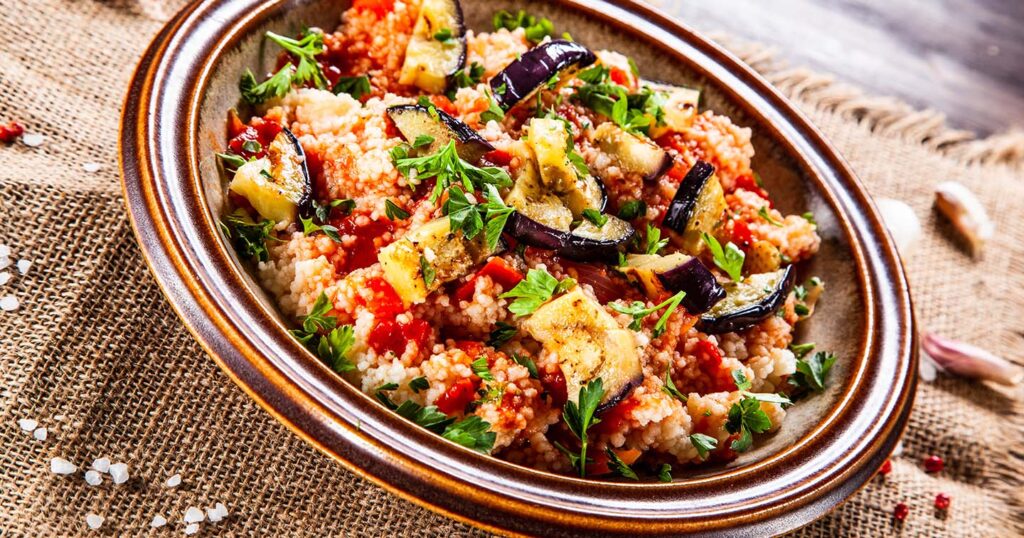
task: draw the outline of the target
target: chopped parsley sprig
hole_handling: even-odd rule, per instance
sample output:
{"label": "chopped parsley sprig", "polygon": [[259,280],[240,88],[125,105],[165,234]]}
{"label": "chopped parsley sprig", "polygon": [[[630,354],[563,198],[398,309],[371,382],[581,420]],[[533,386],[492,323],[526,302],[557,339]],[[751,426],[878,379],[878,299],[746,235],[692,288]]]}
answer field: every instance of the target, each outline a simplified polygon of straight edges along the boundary
{"label": "chopped parsley sprig", "polygon": [[526,38],[532,42],[538,43],[546,37],[554,34],[554,27],[552,22],[548,19],[543,17],[539,18],[528,14],[524,10],[520,10],[514,15],[508,11],[504,10],[500,10],[493,16],[492,23],[495,31],[505,28],[511,32],[518,28],[524,28]]}
{"label": "chopped parsley sprig", "polygon": [[837,359],[835,354],[828,352],[817,352],[808,359],[798,358],[796,366],[797,371],[789,377],[789,383],[798,388],[822,392],[825,388],[828,373]]}
{"label": "chopped parsley sprig", "polygon": [[272,234],[275,223],[273,221],[264,219],[257,222],[251,219],[241,211],[237,211],[222,218],[221,229],[230,240],[237,253],[244,258],[259,261],[267,261],[269,257],[269,252],[267,248],[267,241],[278,240]]}
{"label": "chopped parsley sprig", "polygon": [[664,107],[668,98],[664,92],[656,91],[646,86],[636,93],[630,94],[625,86],[610,82],[610,70],[603,66],[595,66],[582,71],[577,75],[584,83],[576,88],[576,98],[590,109],[609,118],[617,125],[628,132],[647,134],[652,125],[664,125]]}
{"label": "chopped parsley sprig", "polygon": [[431,202],[435,202],[448,187],[454,184],[461,184],[466,192],[483,189],[486,184],[498,187],[508,187],[512,185],[512,181],[507,172],[499,167],[478,167],[461,159],[456,151],[455,141],[451,140],[448,144],[433,154],[410,158],[407,151],[393,151],[392,155],[395,167],[414,184],[418,184],[427,179],[436,178],[436,184],[430,198]]}
{"label": "chopped parsley sprig", "polygon": [[668,238],[661,239],[661,229],[648,223],[646,228],[645,241],[642,247],[643,253],[651,255],[656,254],[668,244],[669,240]]}
{"label": "chopped parsley sprig", "polygon": [[[400,416],[453,442],[485,454],[489,453],[493,447],[496,439],[496,434],[489,431],[491,424],[473,414],[458,421],[442,412],[434,404],[425,407],[410,400],[405,401],[399,405],[395,404],[385,392],[397,389],[398,385],[390,382],[375,389],[375,397],[383,404]],[[410,388],[417,392],[429,386],[425,378],[416,378],[410,382]],[[415,388],[414,383],[420,388]]]}
{"label": "chopped parsley sprig", "polygon": [[752,384],[741,368],[732,371],[732,376],[742,396],[741,400],[733,404],[730,408],[726,425],[726,430],[733,434],[739,433],[739,437],[731,443],[730,448],[739,453],[747,450],[752,446],[752,433],[762,433],[771,428],[771,421],[767,414],[761,408],[761,402],[785,405],[791,404],[790,399],[784,395],[748,392]]}
{"label": "chopped parsley sprig", "polygon": [[294,39],[268,31],[265,36],[289,53],[293,59],[298,59],[297,64],[290,63],[285,65],[266,81],[258,84],[252,71],[247,69],[238,83],[243,99],[250,104],[259,104],[267,100],[284,96],[291,89],[292,85],[302,85],[311,81],[318,88],[327,88],[327,81],[315,58],[326,50],[324,46],[322,33],[308,30],[301,39]]}
{"label": "chopped parsley sprig", "polygon": [[697,450],[698,454],[701,459],[706,459],[709,453],[717,448],[718,439],[701,433],[690,434],[690,441]]}
{"label": "chopped parsley sprig", "polygon": [[578,468],[581,477],[585,477],[587,464],[588,432],[589,428],[601,421],[594,416],[597,407],[604,396],[605,392],[601,378],[597,378],[580,388],[578,396],[578,402],[566,401],[563,411],[563,419],[570,430],[580,442],[580,451],[577,456],[563,449],[568,456],[573,466]]}
{"label": "chopped parsley sprig", "polygon": [[655,325],[652,333],[655,338],[664,333],[665,327],[670,316],[676,309],[685,296],[685,292],[681,291],[663,302],[657,305],[648,308],[644,302],[640,301],[634,301],[627,305],[616,302],[609,303],[609,306],[618,312],[632,316],[633,320],[629,326],[629,328],[635,331],[639,331],[642,325],[642,320],[651,314],[655,313],[664,309],[664,312]]}
{"label": "chopped parsley sprig", "polygon": [[529,269],[525,278],[509,291],[502,294],[500,298],[511,298],[515,300],[507,308],[518,317],[524,316],[532,313],[558,293],[570,289],[577,283],[571,278],[566,278],[560,281],[543,269]]}
{"label": "chopped parsley sprig", "polygon": [[707,233],[703,233],[702,237],[712,254],[714,264],[727,273],[734,281],[739,282],[742,280],[742,269],[745,258],[745,253],[737,246],[733,242],[728,242],[724,248],[722,246],[716,238]]}
{"label": "chopped parsley sprig", "polygon": [[639,480],[637,475],[610,447],[606,447],[605,452],[608,459],[608,466],[610,470],[621,476],[635,481]]}
{"label": "chopped parsley sprig", "polygon": [[327,315],[333,307],[325,293],[321,292],[308,315],[300,317],[302,323],[301,328],[289,331],[297,340],[313,352],[336,372],[341,373],[353,370],[355,366],[347,356],[348,352],[355,340],[352,326],[348,325],[337,326],[336,317]]}

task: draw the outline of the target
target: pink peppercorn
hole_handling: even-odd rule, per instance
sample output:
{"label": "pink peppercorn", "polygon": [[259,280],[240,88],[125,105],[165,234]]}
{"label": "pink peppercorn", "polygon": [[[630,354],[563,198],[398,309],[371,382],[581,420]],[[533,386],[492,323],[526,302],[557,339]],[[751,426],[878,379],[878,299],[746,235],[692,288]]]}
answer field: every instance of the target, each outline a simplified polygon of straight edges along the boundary
{"label": "pink peppercorn", "polygon": [[951,503],[951,497],[944,493],[938,493],[935,498],[934,505],[937,509],[942,510],[947,510]]}
{"label": "pink peppercorn", "polygon": [[13,142],[24,133],[24,127],[17,122],[12,121],[5,125],[0,125],[0,143],[9,143]]}
{"label": "pink peppercorn", "polygon": [[909,508],[906,504],[901,502],[896,505],[894,509],[893,516],[897,521],[904,521],[909,513]]}
{"label": "pink peppercorn", "polygon": [[879,470],[878,473],[884,476],[890,474],[892,470],[892,465],[891,460],[887,459],[882,465]]}
{"label": "pink peppercorn", "polygon": [[935,455],[931,455],[924,459],[924,466],[926,471],[930,473],[937,473],[942,471],[944,467],[944,462],[942,458]]}

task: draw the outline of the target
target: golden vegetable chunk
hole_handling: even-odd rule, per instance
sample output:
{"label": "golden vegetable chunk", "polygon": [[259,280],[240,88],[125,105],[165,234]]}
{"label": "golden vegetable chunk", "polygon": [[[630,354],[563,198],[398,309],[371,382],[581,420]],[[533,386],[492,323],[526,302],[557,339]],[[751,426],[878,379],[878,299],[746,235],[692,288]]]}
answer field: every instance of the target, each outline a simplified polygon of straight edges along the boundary
{"label": "golden vegetable chunk", "polygon": [[[456,0],[424,0],[412,35],[406,49],[406,54],[399,80],[400,84],[413,85],[429,93],[443,93],[448,85],[448,77],[461,69],[465,61],[465,41],[461,9]],[[448,40],[438,39],[439,34],[447,33]]]}
{"label": "golden vegetable chunk", "polygon": [[283,131],[271,143],[267,151],[267,157],[246,163],[239,167],[229,185],[230,190],[246,198],[256,211],[265,218],[278,222],[291,222],[297,219],[298,205],[308,196],[311,189],[306,176],[304,158],[293,145],[297,143]]}

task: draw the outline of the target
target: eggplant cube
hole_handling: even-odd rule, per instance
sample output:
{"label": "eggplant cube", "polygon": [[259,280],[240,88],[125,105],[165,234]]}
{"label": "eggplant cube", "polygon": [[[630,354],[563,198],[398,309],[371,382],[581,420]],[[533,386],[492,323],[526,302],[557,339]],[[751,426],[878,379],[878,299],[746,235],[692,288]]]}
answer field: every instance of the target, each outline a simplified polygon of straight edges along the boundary
{"label": "eggplant cube", "polygon": [[[424,0],[421,5],[419,15],[411,37],[407,46],[405,58],[399,78],[400,84],[413,85],[429,93],[442,93],[447,88],[449,77],[464,67],[466,49],[465,32],[461,7],[458,0]],[[438,39],[443,32],[447,34],[447,39]]]}
{"label": "eggplant cube", "polygon": [[542,344],[547,352],[556,356],[566,381],[568,399],[578,403],[579,388],[600,377],[606,390],[600,408],[610,407],[628,395],[631,390],[643,380],[642,364],[633,332],[620,327],[614,318],[599,304],[577,288],[541,306],[523,325],[528,334]]}
{"label": "eggplant cube", "polygon": [[674,161],[669,153],[649,140],[645,140],[622,129],[613,123],[607,122],[598,126],[593,135],[601,151],[609,155],[622,171],[628,174],[638,174],[646,181],[652,181],[656,180],[666,173],[673,165]]}
{"label": "eggplant cube", "polygon": [[456,151],[462,159],[472,163],[478,162],[483,155],[495,148],[479,134],[464,123],[441,110],[433,109],[419,105],[398,105],[387,108],[387,113],[404,138],[411,144],[422,136],[428,136],[434,139],[424,153],[430,154],[435,153],[448,144],[451,140],[455,140]]}
{"label": "eggplant cube", "polygon": [[301,146],[289,130],[283,129],[268,147],[267,157],[248,162],[239,167],[229,185],[229,189],[247,199],[252,206],[262,217],[278,222],[291,222],[296,221],[299,209],[308,205],[311,198],[312,187]]}

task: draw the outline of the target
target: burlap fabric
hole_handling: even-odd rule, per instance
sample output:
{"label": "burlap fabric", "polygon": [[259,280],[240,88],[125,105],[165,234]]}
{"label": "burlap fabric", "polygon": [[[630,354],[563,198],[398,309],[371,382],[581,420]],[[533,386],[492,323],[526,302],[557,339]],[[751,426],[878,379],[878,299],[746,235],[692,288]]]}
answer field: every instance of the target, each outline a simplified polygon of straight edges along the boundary
{"label": "burlap fabric", "polygon": [[[155,533],[182,532],[184,508],[224,502],[232,514],[225,522],[204,525],[202,534],[277,536],[346,535],[474,535],[482,533],[398,499],[349,472],[298,439],[249,400],[203,353],[168,306],[142,260],[123,208],[116,165],[118,116],[123,92],[138,55],[172,9],[156,2],[120,0],[0,0],[0,121],[17,120],[47,137],[43,147],[0,146],[0,242],[11,246],[16,257],[35,261],[30,271],[0,289],[21,299],[21,309],[0,317],[0,537],[86,534],[85,514],[105,515],[102,535],[146,534],[153,515],[164,514],[173,527]],[[1021,319],[1024,312],[1024,144],[1018,134],[980,141],[947,129],[935,113],[913,111],[892,100],[870,98],[818,75],[775,65],[759,48],[738,46],[734,49],[795,98],[842,151],[876,195],[906,200],[923,220],[926,237],[907,260],[921,326],[986,346],[1018,362],[1024,359]],[[936,383],[921,385],[902,453],[887,479],[878,478],[833,513],[796,533],[801,536],[1010,536],[1024,533],[1021,517],[1022,424],[1019,394],[942,376]],[[930,208],[934,183],[949,179],[961,180],[979,194],[997,221],[998,233],[982,262],[969,260]],[[126,485],[89,487],[80,476],[51,475],[48,460],[58,455],[82,466],[101,456],[128,463],[132,478]],[[18,418],[33,418],[49,428],[49,438],[40,442],[18,427]],[[919,461],[933,452],[946,458],[945,472],[926,475]],[[940,490],[954,499],[947,517],[938,517],[931,504]],[[894,525],[891,515],[895,503],[906,502],[912,510],[904,525]],[[163,487],[164,480],[179,472],[185,481],[176,490]],[[95,174],[82,170],[91,161],[103,165]]]}

